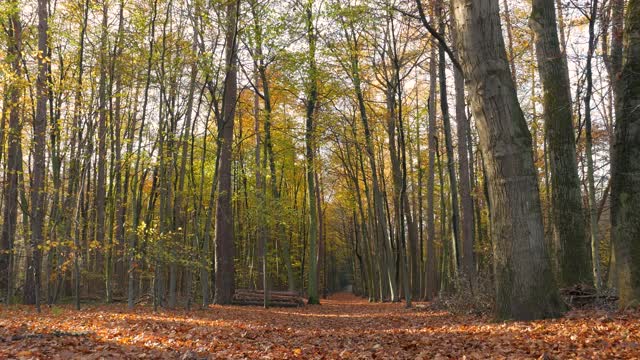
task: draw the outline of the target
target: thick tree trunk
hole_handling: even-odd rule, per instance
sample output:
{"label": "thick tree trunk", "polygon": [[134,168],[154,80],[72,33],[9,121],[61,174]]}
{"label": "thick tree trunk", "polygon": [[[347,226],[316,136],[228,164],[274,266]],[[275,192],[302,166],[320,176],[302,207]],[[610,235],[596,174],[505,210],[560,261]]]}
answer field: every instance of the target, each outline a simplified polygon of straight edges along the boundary
{"label": "thick tree trunk", "polygon": [[[614,124],[616,122],[614,113],[614,109],[618,110],[619,92],[620,86],[619,81],[621,76],[623,49],[624,15],[624,0],[612,0],[609,2],[611,29],[611,45],[610,52],[607,48],[606,43],[608,40],[606,31],[603,31],[603,53],[605,64],[608,64],[607,68],[610,85],[610,113]],[[610,249],[609,258],[609,271],[607,271],[607,284],[614,288],[616,280],[615,273],[616,265],[614,249]],[[609,150],[611,159],[614,159],[615,129],[615,125],[612,126],[611,137]]]}
{"label": "thick tree trunk", "polygon": [[618,86],[617,114],[612,175],[611,201],[612,211],[612,236],[615,252],[617,286],[619,293],[621,307],[636,305],[640,302],[640,161],[640,101],[640,0],[629,0],[624,35],[624,62]]}
{"label": "thick tree trunk", "polygon": [[454,0],[453,5],[458,33],[460,51],[473,113],[477,124],[481,148],[486,162],[490,197],[496,291],[496,310],[498,318],[529,319],[543,318],[558,315],[562,307],[554,281],[544,240],[544,233],[537,181],[531,147],[531,137],[517,98],[516,90],[510,73],[500,24],[498,0],[488,0],[480,2],[469,2],[462,0]]}
{"label": "thick tree trunk", "polygon": [[535,34],[536,51],[539,71],[543,86],[543,98],[546,140],[549,148],[550,160],[552,200],[551,209],[552,213],[553,243],[557,249],[560,263],[559,278],[563,287],[581,283],[593,284],[593,276],[591,268],[591,258],[585,228],[585,223],[576,160],[576,148],[573,125],[569,75],[565,56],[561,53],[557,31],[555,5],[553,0],[534,0],[530,20],[530,25]]}

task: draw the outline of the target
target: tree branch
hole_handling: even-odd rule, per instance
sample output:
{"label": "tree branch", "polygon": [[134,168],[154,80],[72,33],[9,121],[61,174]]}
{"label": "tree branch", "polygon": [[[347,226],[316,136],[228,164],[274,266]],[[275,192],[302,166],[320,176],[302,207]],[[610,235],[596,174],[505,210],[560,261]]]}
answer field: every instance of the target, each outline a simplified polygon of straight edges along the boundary
{"label": "tree branch", "polygon": [[421,0],[416,0],[419,16],[414,15],[396,7],[393,8],[404,15],[421,21],[421,22],[428,32],[437,40],[439,44],[444,50],[448,55],[454,66],[464,75],[464,72],[460,64],[455,55],[451,49],[447,44],[443,36],[437,31],[433,28],[427,19],[425,14],[423,5]]}

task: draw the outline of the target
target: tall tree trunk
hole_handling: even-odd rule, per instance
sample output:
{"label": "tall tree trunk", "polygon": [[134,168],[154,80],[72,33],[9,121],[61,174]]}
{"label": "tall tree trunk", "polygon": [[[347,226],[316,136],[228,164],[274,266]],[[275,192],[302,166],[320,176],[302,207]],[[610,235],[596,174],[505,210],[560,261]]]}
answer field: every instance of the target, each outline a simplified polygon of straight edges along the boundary
{"label": "tall tree trunk", "polygon": [[612,236],[615,252],[617,286],[619,293],[621,307],[636,305],[640,302],[640,164],[637,160],[640,156],[640,86],[640,0],[630,0],[628,4],[624,35],[624,61],[617,92],[618,96],[616,112],[616,140],[614,146],[612,174],[611,202],[612,210]]}
{"label": "tall tree trunk", "polygon": [[558,315],[562,307],[553,277],[545,243],[537,180],[531,148],[531,136],[518,101],[515,87],[510,72],[500,25],[498,0],[488,0],[481,2],[468,2],[464,0],[454,0],[453,5],[459,39],[459,47],[472,108],[480,139],[480,144],[486,163],[491,203],[491,213],[496,291],[496,311],[499,318],[528,319],[544,318]]}
{"label": "tall tree trunk", "polygon": [[234,258],[235,254],[233,223],[231,204],[232,192],[231,179],[231,171],[233,132],[237,94],[237,29],[239,0],[228,2],[226,9],[226,36],[225,58],[226,74],[224,87],[223,104],[224,112],[222,122],[218,125],[221,136],[218,178],[218,188],[216,208],[215,247],[215,292],[214,303],[222,305],[231,303],[234,292],[235,280]]}
{"label": "tall tree trunk", "polygon": [[[461,214],[460,223],[461,227],[460,231],[461,235],[461,258],[462,272],[473,285],[475,277],[474,244],[474,222],[473,201],[471,193],[471,182],[469,160],[469,151],[468,138],[469,120],[466,113],[466,107],[464,87],[464,78],[462,72],[456,68],[454,74],[456,124],[457,142],[457,148],[459,167],[459,177],[460,199]],[[457,43],[457,31],[455,26],[451,26],[451,33],[453,41]],[[515,79],[515,70],[512,68],[512,74]],[[513,65],[513,58],[511,62]]]}
{"label": "tall tree trunk", "polygon": [[107,1],[103,0],[102,9],[102,19],[100,45],[100,68],[98,96],[99,98],[98,121],[98,143],[97,178],[95,204],[96,212],[96,240],[103,248],[107,255],[105,263],[105,280],[106,300],[108,303],[112,301],[111,282],[111,257],[112,251],[110,246],[105,241],[105,224],[106,192],[105,188],[106,184],[106,168],[107,146],[106,141],[107,119],[107,76],[108,70],[107,55],[108,17],[109,11]]}
{"label": "tall tree trunk", "polygon": [[8,138],[8,151],[4,190],[4,201],[2,231],[0,242],[0,294],[6,290],[5,297],[6,304],[10,304],[13,285],[12,280],[13,276],[11,262],[15,239],[18,211],[19,172],[21,168],[21,139],[22,125],[20,117],[21,89],[20,82],[22,78],[22,27],[19,8],[15,0],[11,7],[12,11],[9,15],[8,40],[8,61],[13,72],[13,81],[9,82],[7,93],[9,119]]}
{"label": "tall tree trunk", "polygon": [[[460,219],[458,197],[458,189],[453,150],[453,143],[451,129],[447,89],[445,52],[442,44],[439,49],[439,59],[438,64],[440,95],[440,104],[443,123],[443,129],[445,140],[445,146],[447,158],[447,168],[449,179],[449,190],[451,198],[452,216],[451,222],[453,231],[452,232],[453,237],[452,242],[453,271],[454,276],[458,276],[461,263],[461,241],[459,227],[460,223]],[[440,21],[439,30],[442,36],[444,36],[445,28],[445,23],[442,0],[436,4],[435,12]]]}
{"label": "tall tree trunk", "polygon": [[263,181],[263,164],[261,160],[262,156],[262,143],[261,139],[259,98],[257,92],[254,96],[254,104],[255,136],[256,140],[255,153],[255,189],[257,205],[256,208],[257,214],[256,223],[256,237],[258,257],[260,264],[258,272],[261,276],[263,292],[263,307],[268,308],[267,283],[267,261],[266,257],[267,253],[266,249],[267,241],[267,227],[265,223],[266,191],[266,187]]}
{"label": "tall tree trunk", "polygon": [[314,175],[315,140],[314,129],[314,124],[315,110],[318,96],[317,71],[318,71],[315,57],[317,37],[315,31],[315,26],[313,16],[313,0],[308,0],[304,7],[306,32],[309,49],[308,60],[309,58],[309,69],[307,81],[305,112],[306,110],[306,130],[305,134],[306,154],[306,172],[309,213],[309,258],[310,266],[308,274],[308,304],[319,304],[317,268],[318,254],[317,248],[318,236],[318,213],[316,197],[316,187]]}
{"label": "tall tree trunk", "polygon": [[561,52],[558,37],[554,0],[533,0],[530,25],[535,34],[536,51],[539,71],[543,86],[543,100],[546,138],[550,154],[551,188],[551,216],[554,244],[558,251],[560,267],[558,275],[562,286],[569,286],[581,283],[593,284],[593,278],[589,248],[585,231],[585,224],[576,159],[576,148],[573,125],[569,75],[565,56]]}
{"label": "tall tree trunk", "polygon": [[[138,249],[138,228],[141,222],[142,200],[142,194],[137,190],[142,188],[144,183],[144,178],[140,179],[141,156],[136,156],[136,161],[134,167],[132,186],[132,208],[133,206],[131,237],[128,254],[129,258],[128,281],[128,308],[132,309],[135,304],[136,286],[135,282],[138,269],[137,253]],[[148,107],[150,85],[151,81],[151,72],[155,41],[155,30],[157,15],[157,0],[154,0],[152,7],[152,13],[150,21],[149,38],[149,44],[143,101],[141,118],[138,132],[137,147],[136,154],[141,154],[143,137]],[[130,136],[132,141],[135,131],[135,114]],[[129,153],[131,153],[133,143],[131,140]]]}
{"label": "tall tree trunk", "polygon": [[[418,240],[417,248],[413,255],[417,257],[419,274],[418,275],[418,281],[420,282],[417,286],[418,293],[416,294],[418,299],[424,296],[424,291],[425,287],[424,280],[424,223],[423,219],[424,217],[424,210],[423,167],[422,152],[421,148],[422,138],[421,128],[422,124],[421,119],[420,95],[418,91],[419,87],[416,86],[416,104],[415,138],[416,150],[417,186],[417,203],[414,209],[417,218],[414,220],[417,222]],[[417,78],[416,83],[418,84]]]}
{"label": "tall tree trunk", "polygon": [[[189,237],[194,235],[187,233],[188,220],[187,216],[189,209],[184,200],[187,193],[185,186],[186,169],[189,156],[189,132],[191,131],[192,125],[195,91],[197,86],[198,66],[196,58],[197,48],[195,35],[192,46],[190,77],[187,104],[185,112],[185,119],[183,131],[180,142],[181,148],[180,164],[178,176],[178,184],[174,206],[174,217],[176,220],[176,226],[183,229],[183,243],[189,248]],[[192,283],[195,271],[190,268],[187,271],[186,289],[187,295],[187,301],[186,308],[190,309],[192,298]],[[197,247],[190,247],[194,252]]]}
{"label": "tall tree trunk", "polygon": [[[126,195],[128,189],[123,184],[122,178],[123,170],[126,166],[122,158],[123,134],[122,105],[123,81],[122,82],[123,64],[119,60],[123,50],[124,24],[124,0],[121,0],[119,8],[119,23],[116,44],[114,45],[113,58],[111,65],[111,69],[113,80],[115,84],[115,99],[113,149],[112,159],[114,162],[114,172],[113,176],[115,180],[113,195],[112,223],[112,228],[115,232],[117,254],[119,254],[115,268],[117,279],[117,283],[123,286],[126,280],[126,267],[125,269],[126,256],[123,256],[126,249],[125,245]],[[124,184],[128,184],[128,177]]]}
{"label": "tall tree trunk", "polygon": [[36,113],[33,124],[33,171],[31,179],[31,240],[29,246],[27,262],[27,275],[25,285],[24,303],[35,304],[40,313],[41,260],[41,251],[40,247],[43,242],[44,233],[46,162],[47,103],[48,99],[47,70],[47,61],[44,54],[48,54],[48,12],[49,0],[38,0],[38,54],[38,72],[36,82]]}
{"label": "tall tree trunk", "polygon": [[588,51],[585,69],[586,73],[585,75],[587,84],[584,100],[585,106],[585,155],[587,162],[587,173],[589,209],[591,247],[594,264],[592,282],[595,278],[597,287],[601,287],[599,257],[598,221],[595,182],[595,170],[593,148],[592,123],[591,116],[591,102],[593,94],[593,85],[592,62],[595,50],[596,40],[595,29],[598,7],[598,0],[593,0],[591,4],[589,23],[589,30]]}
{"label": "tall tree trunk", "polygon": [[437,260],[435,250],[435,205],[434,201],[435,189],[435,175],[436,161],[435,157],[437,149],[436,138],[437,140],[436,125],[436,89],[437,67],[435,46],[432,46],[430,55],[429,72],[430,83],[428,105],[428,163],[427,186],[427,202],[426,215],[427,219],[426,224],[427,231],[426,262],[426,299],[430,300],[437,295],[438,290],[437,275]]}
{"label": "tall tree trunk", "polygon": [[[612,0],[609,2],[611,29],[611,39],[610,52],[605,43],[603,51],[604,60],[607,68],[610,85],[610,111],[613,122],[615,125],[620,96],[619,92],[621,87],[619,81],[622,76],[624,18],[624,0]],[[616,267],[615,252],[612,245],[609,255],[609,270],[606,275],[608,285],[615,286],[616,281],[615,276]],[[611,133],[610,148],[610,158],[614,160],[615,142],[615,126],[613,124]],[[607,31],[603,31],[603,43],[608,42]],[[614,116],[614,108],[617,112]]]}

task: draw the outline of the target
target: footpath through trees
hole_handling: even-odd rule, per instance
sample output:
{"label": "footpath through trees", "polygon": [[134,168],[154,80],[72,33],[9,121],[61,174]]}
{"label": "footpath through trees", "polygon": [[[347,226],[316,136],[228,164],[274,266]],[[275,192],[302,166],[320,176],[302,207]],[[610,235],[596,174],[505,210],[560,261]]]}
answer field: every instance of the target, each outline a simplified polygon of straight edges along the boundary
{"label": "footpath through trees", "polygon": [[480,359],[489,356],[497,358],[630,358],[639,354],[640,346],[640,315],[638,311],[611,313],[592,311],[575,311],[560,319],[525,322],[494,322],[487,318],[474,315],[454,315],[437,309],[430,303],[419,303],[411,310],[398,303],[370,303],[347,293],[340,293],[322,301],[322,306],[306,306],[298,308],[264,308],[257,306],[212,306],[207,309],[152,311],[151,306],[139,307],[134,311],[126,310],[126,305],[95,306],[76,311],[69,307],[44,307],[40,315],[31,307],[0,307],[0,358],[62,358],[72,359],[127,358],[213,359],[242,358],[254,359],[337,358],[441,359],[454,358]]}

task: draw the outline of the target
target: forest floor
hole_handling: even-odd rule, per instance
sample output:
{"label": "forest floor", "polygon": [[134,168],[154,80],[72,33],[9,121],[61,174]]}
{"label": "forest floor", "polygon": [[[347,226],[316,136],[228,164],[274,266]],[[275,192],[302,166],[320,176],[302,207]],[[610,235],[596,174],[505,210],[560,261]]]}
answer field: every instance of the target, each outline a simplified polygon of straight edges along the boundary
{"label": "forest floor", "polygon": [[126,305],[91,306],[75,312],[71,307],[45,307],[40,315],[32,307],[18,306],[0,308],[0,358],[37,359],[119,359],[123,358],[176,359],[295,359],[302,358],[423,359],[530,358],[537,359],[600,358],[640,358],[640,311],[613,312],[575,311],[560,319],[528,322],[495,322],[488,318],[468,315],[456,315],[422,306],[406,310],[402,304],[373,304],[349,294],[336,294],[321,305],[287,309],[251,307],[228,307],[212,306],[207,309],[191,310],[164,310],[154,313],[150,307],[139,307],[132,311],[126,310]]}

